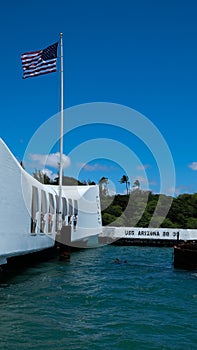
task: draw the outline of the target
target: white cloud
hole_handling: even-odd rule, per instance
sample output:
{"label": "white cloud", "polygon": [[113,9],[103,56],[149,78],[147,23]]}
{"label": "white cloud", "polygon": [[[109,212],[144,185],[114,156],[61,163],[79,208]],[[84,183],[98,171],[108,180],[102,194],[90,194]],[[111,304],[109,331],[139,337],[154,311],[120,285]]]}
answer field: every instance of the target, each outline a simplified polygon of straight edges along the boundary
{"label": "white cloud", "polygon": [[144,164],[137,166],[137,170],[143,171],[144,170],[151,167],[149,166],[151,165],[146,164],[142,165]]}
{"label": "white cloud", "polygon": [[111,166],[109,167],[105,165],[102,165],[97,163],[90,165],[92,164],[83,163],[79,163],[76,165],[82,169],[90,172],[97,171],[110,171],[115,168]]}
{"label": "white cloud", "polygon": [[[57,153],[53,153],[48,155],[42,154],[30,154],[30,158],[40,166],[49,166],[58,169],[59,167],[59,163],[60,155],[58,151]],[[69,157],[63,154],[62,157],[62,164],[63,168],[65,168],[69,167],[71,162]]]}
{"label": "white cloud", "polygon": [[53,179],[57,178],[58,174],[57,173],[53,173],[53,171],[49,169],[45,168],[41,170],[42,173],[47,175],[51,180],[55,180]]}
{"label": "white cloud", "polygon": [[195,171],[197,170],[197,162],[193,162],[189,164],[188,167]]}

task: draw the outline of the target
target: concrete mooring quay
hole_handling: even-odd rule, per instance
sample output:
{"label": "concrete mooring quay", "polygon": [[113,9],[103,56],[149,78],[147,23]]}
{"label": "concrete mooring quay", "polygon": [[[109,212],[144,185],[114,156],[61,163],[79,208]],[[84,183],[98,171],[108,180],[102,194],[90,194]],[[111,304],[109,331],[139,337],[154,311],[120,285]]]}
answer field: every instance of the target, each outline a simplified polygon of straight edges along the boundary
{"label": "concrete mooring quay", "polygon": [[99,236],[99,244],[107,244],[131,246],[151,246],[172,247],[178,242],[197,241],[197,229],[187,229],[157,228],[125,227],[118,227],[106,226],[108,227],[103,227],[102,232]]}

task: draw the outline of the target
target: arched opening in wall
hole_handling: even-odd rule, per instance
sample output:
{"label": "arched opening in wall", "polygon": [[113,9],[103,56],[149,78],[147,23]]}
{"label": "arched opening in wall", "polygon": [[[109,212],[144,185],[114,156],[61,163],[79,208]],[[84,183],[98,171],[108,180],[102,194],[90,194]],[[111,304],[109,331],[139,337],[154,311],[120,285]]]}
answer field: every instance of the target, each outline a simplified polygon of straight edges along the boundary
{"label": "arched opening in wall", "polygon": [[36,233],[37,231],[38,218],[39,208],[39,199],[38,188],[34,186],[32,186],[32,194],[31,211],[31,233]]}
{"label": "arched opening in wall", "polygon": [[53,195],[50,192],[49,195],[49,206],[48,221],[48,233],[51,233],[53,231],[54,221],[55,206],[54,199]]}
{"label": "arched opening in wall", "polygon": [[41,190],[41,206],[40,223],[40,232],[43,233],[45,232],[47,228],[46,227],[46,222],[47,206],[47,201],[46,192],[43,190]]}
{"label": "arched opening in wall", "polygon": [[68,213],[67,206],[67,201],[65,197],[63,197],[62,200],[62,220],[63,226],[65,226],[67,222],[66,217],[67,219],[67,211]]}
{"label": "arched opening in wall", "polygon": [[68,199],[68,224],[71,225],[72,225],[73,210],[73,208],[72,199]]}
{"label": "arched opening in wall", "polygon": [[76,200],[73,201],[74,205],[74,210],[73,221],[73,225],[75,231],[77,229],[78,217],[78,201]]}

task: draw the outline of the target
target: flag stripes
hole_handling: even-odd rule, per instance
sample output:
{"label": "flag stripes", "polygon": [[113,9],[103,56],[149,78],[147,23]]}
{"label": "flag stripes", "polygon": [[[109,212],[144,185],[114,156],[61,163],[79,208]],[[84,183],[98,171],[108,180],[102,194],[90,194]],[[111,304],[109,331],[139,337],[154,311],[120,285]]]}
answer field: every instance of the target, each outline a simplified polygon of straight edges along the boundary
{"label": "flag stripes", "polygon": [[23,76],[24,79],[30,77],[38,76],[44,74],[51,73],[56,71],[57,51],[58,43],[56,43],[52,45],[43,50],[39,50],[31,52],[27,52],[21,55],[22,65],[24,73]]}

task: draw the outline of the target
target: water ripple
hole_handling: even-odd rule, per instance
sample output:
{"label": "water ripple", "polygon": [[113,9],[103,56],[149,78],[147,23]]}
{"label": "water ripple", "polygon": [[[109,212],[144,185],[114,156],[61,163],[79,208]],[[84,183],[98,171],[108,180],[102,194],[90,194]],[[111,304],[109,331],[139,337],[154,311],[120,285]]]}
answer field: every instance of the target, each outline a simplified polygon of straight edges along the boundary
{"label": "water ripple", "polygon": [[[106,246],[101,249],[86,250],[73,253],[69,264],[55,260],[44,263],[37,264],[14,274],[0,285],[1,326],[0,331],[0,349],[4,350],[29,349],[49,350],[56,349],[86,350],[93,349],[133,350],[160,349],[171,350],[196,349],[197,309],[196,279],[197,275],[195,272],[178,271],[172,267],[172,248],[151,248]],[[128,260],[123,264],[114,264],[113,260],[118,257],[121,261]]]}

